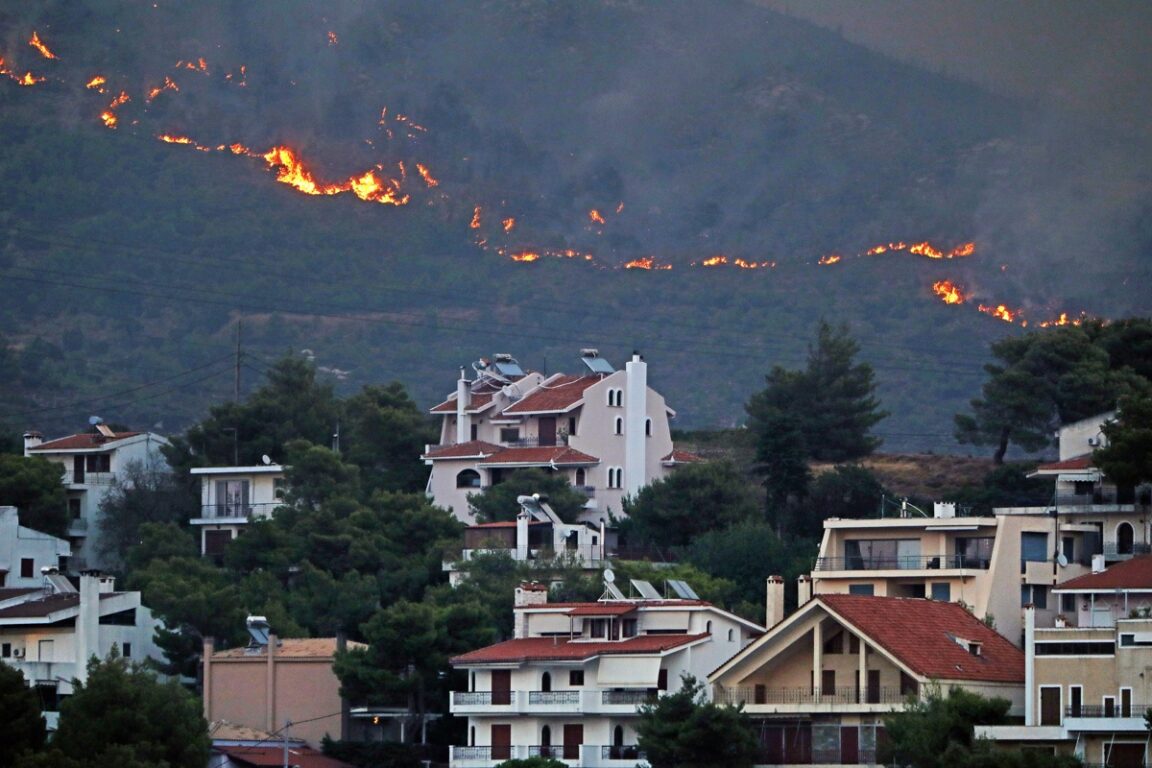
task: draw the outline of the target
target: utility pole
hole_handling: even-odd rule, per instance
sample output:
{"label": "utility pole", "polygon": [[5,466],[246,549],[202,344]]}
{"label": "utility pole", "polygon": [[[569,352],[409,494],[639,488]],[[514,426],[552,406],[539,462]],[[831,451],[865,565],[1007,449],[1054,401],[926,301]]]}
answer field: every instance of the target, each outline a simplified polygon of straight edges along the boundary
{"label": "utility pole", "polygon": [[288,737],[288,729],[292,724],[292,720],[286,720],[285,726],[282,732],[283,754],[283,768],[290,768],[289,758]]}
{"label": "utility pole", "polygon": [[238,318],[236,328],[235,370],[234,377],[234,402],[239,404],[241,381],[241,355],[242,357],[241,347],[242,319]]}

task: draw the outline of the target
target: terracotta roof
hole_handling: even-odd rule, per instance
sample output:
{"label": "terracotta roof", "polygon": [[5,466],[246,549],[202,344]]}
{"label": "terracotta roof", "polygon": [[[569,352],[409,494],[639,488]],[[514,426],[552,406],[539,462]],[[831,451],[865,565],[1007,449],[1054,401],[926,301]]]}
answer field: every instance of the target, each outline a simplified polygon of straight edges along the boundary
{"label": "terracotta roof", "polygon": [[[337,642],[336,638],[305,638],[295,639],[279,639],[274,656],[284,658],[331,658],[336,652]],[[240,647],[213,652],[212,660],[224,659],[265,658],[265,647],[252,650],[246,647]],[[346,646],[350,648],[368,647],[362,643],[349,641]]]}
{"label": "terracotta roof", "polygon": [[[496,521],[498,522],[480,523],[467,526],[467,530],[476,529],[514,528],[517,526],[517,521]],[[529,520],[528,523],[529,526],[542,526],[551,525],[551,523],[545,521]]]}
{"label": "terracotta roof", "polygon": [[1036,472],[1042,472],[1083,470],[1095,468],[1092,454],[1085,455],[1052,463],[1041,464],[1036,467]]}
{"label": "terracotta roof", "polygon": [[658,654],[708,637],[707,634],[684,635],[643,635],[619,641],[597,641],[571,640],[559,637],[537,637],[510,640],[455,657],[450,661],[454,665],[528,662],[537,661],[584,661],[604,655],[631,654]]}
{"label": "terracotta roof", "polygon": [[[284,751],[282,745],[262,747],[232,746],[218,746],[213,749],[218,753],[227,754],[231,761],[243,766],[273,766],[278,767],[284,765]],[[351,764],[326,756],[308,747],[288,747],[288,764],[294,768],[355,768]]]}
{"label": "terracotta roof", "polygon": [[566,613],[570,616],[618,616],[627,614],[635,611],[637,607],[635,604],[625,603],[599,603],[594,605],[583,605],[573,608]]}
{"label": "terracotta roof", "polygon": [[601,376],[582,376],[561,374],[543,383],[522,399],[503,410],[504,414],[514,415],[519,414],[561,412],[568,411],[582,401],[586,389],[602,380]]}
{"label": "terracotta roof", "polygon": [[77,434],[45,442],[29,448],[30,452],[53,450],[87,450],[101,448],[110,443],[143,434],[139,432],[121,432],[114,433],[114,437],[108,438],[96,433],[89,433]]}
{"label": "terracotta roof", "polygon": [[1152,590],[1152,555],[1136,557],[1117,563],[1098,573],[1092,573],[1071,579],[1054,587],[1054,591],[1076,590],[1109,591],[1118,589],[1139,590]]}
{"label": "terracotta roof", "polygon": [[[469,405],[466,409],[466,413],[475,413],[483,410],[489,407],[492,403],[494,392],[483,392],[481,393],[471,393],[469,401]],[[456,413],[456,397],[454,396],[430,409],[430,413]]]}
{"label": "terracotta roof", "polygon": [[701,457],[688,451],[675,449],[661,459],[661,463],[690,463],[702,461]]}
{"label": "terracotta roof", "polygon": [[[943,680],[975,680],[1016,683],[1024,681],[1025,655],[1010,642],[956,603],[920,599],[840,594],[821,594],[813,597],[891,654],[907,667],[921,676]],[[957,643],[954,637],[981,644],[981,653],[977,657]]]}
{"label": "terracotta roof", "polygon": [[[43,618],[57,612],[79,607],[79,593],[51,594],[41,599],[32,599],[4,608],[0,609],[0,619],[21,618]],[[124,593],[111,592],[99,594],[101,601]]]}
{"label": "terracotta roof", "polygon": [[554,464],[567,466],[584,464],[591,465],[599,463],[599,459],[595,457],[562,445],[554,446],[511,448],[502,448],[496,453],[481,460],[479,464],[492,465],[517,464],[534,466]]}
{"label": "terracotta roof", "polygon": [[422,458],[429,459],[474,458],[484,455],[493,454],[503,450],[502,446],[482,441],[470,441],[452,445],[436,447],[423,454]]}

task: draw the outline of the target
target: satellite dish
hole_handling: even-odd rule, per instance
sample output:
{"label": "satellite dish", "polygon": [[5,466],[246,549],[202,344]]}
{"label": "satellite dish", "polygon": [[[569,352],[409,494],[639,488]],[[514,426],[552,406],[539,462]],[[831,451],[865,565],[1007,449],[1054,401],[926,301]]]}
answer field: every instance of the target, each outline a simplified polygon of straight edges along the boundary
{"label": "satellite dish", "polygon": [[604,581],[610,584],[614,582],[615,578],[614,572],[610,568],[606,568],[603,573]]}
{"label": "satellite dish", "polygon": [[88,422],[91,426],[95,426],[99,424],[103,423],[103,419],[98,416],[94,415],[89,417]]}
{"label": "satellite dish", "polygon": [[261,459],[263,464],[267,466],[271,465],[272,461],[270,457],[266,454],[264,454]]}
{"label": "satellite dish", "polygon": [[1056,562],[1062,569],[1068,565],[1068,560],[1066,556],[1062,553],[1057,555]]}

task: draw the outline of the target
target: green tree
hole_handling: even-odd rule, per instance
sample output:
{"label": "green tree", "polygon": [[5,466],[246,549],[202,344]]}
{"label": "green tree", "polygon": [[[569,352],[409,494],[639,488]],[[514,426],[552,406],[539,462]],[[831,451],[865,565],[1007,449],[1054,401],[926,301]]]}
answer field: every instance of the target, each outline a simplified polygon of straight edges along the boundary
{"label": "green tree", "polygon": [[22,753],[37,751],[45,744],[46,728],[37,694],[26,684],[22,672],[0,662],[0,764],[11,766]]}
{"label": "green tree", "polygon": [[809,456],[804,435],[795,416],[771,405],[757,410],[756,472],[763,477],[762,484],[765,490],[765,518],[775,527],[778,536],[790,535],[793,521],[803,500],[807,496],[812,477],[809,465]]}
{"label": "green tree", "polygon": [[63,469],[61,465],[40,457],[26,457],[9,454],[0,454],[0,504],[18,507],[21,525],[62,538],[66,534],[69,520],[66,491],[62,482]]}
{"label": "green tree", "polygon": [[702,684],[690,675],[684,674],[680,691],[659,698],[653,703],[641,705],[638,709],[639,717],[636,727],[640,749],[645,752],[652,768],[712,768],[723,765],[727,768],[751,768],[758,754],[758,743],[751,725],[741,708],[722,706],[705,700]]}
{"label": "green tree", "polygon": [[846,325],[833,326],[821,320],[815,344],[809,346],[807,366],[804,371],[790,371],[776,365],[766,379],[767,387],[752,397],[746,407],[749,417],[749,425],[758,443],[772,439],[780,414],[787,414],[803,438],[803,446],[810,458],[820,461],[844,462],[870,455],[881,442],[869,434],[872,427],[886,416],[875,396],[874,372],[870,364],[854,362],[860,347],[850,336]]}
{"label": "green tree", "polygon": [[804,512],[796,522],[792,533],[798,537],[817,540],[823,535],[823,521],[830,518],[846,519],[876,517],[886,491],[877,477],[867,469],[858,465],[839,465],[816,476],[809,489]]}
{"label": "green tree", "polygon": [[564,522],[574,522],[588,501],[587,496],[575,490],[561,474],[540,468],[524,468],[511,473],[501,482],[480,493],[468,495],[468,502],[478,522],[490,522],[515,520],[521,506],[516,500],[518,496],[537,494],[547,498],[547,503]]}
{"label": "green tree", "polygon": [[756,517],[759,506],[749,486],[748,479],[729,461],[690,464],[640,489],[634,498],[625,498],[624,508],[627,518],[622,524],[626,529],[629,540],[652,543],[661,546],[684,546],[708,531],[719,530]]}
{"label": "green tree", "polygon": [[360,468],[369,493],[381,489],[412,492],[423,491],[427,480],[428,469],[419,458],[426,445],[436,441],[436,428],[434,422],[418,408],[400,383],[394,382],[384,386],[368,386],[345,402],[346,423],[341,438],[344,460]]}
{"label": "green tree", "polygon": [[1115,367],[1107,351],[1094,343],[1090,328],[1060,327],[1004,339],[991,346],[996,362],[984,366],[989,377],[983,386],[982,397],[971,401],[972,413],[955,415],[955,437],[961,443],[995,446],[993,460],[1001,465],[1011,444],[1028,451],[1037,451],[1051,444],[1054,432],[1061,424],[1074,422],[1112,409],[1122,395],[1149,391],[1149,381],[1126,366]]}
{"label": "green tree", "polygon": [[1129,396],[1121,400],[1117,418],[1104,425],[1103,430],[1108,444],[1094,452],[1094,462],[1110,480],[1120,486],[1133,486],[1152,479],[1152,396]]}
{"label": "green tree", "polygon": [[100,505],[100,528],[99,549],[108,562],[123,566],[130,549],[140,541],[141,527],[149,523],[184,524],[198,512],[200,499],[188,493],[187,485],[179,481],[167,468],[132,460],[126,466],[123,473],[114,479]]}
{"label": "green tree", "polygon": [[53,749],[67,758],[103,765],[120,765],[119,758],[126,756],[145,765],[168,766],[172,768],[202,768],[207,762],[210,745],[207,729],[198,701],[175,681],[159,682],[151,671],[117,656],[115,652],[106,659],[89,661],[87,682],[75,682],[73,695],[61,702],[59,724],[52,743]]}

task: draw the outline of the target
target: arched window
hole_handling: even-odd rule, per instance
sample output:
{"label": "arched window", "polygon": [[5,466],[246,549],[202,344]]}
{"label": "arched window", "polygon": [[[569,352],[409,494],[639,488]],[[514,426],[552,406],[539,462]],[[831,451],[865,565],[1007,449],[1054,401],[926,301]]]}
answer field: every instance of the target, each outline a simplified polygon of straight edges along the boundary
{"label": "arched window", "polygon": [[478,471],[471,469],[466,469],[457,474],[457,488],[481,488],[481,477]]}
{"label": "arched window", "polygon": [[476,746],[476,730],[475,726],[471,726],[469,736],[469,746]]}
{"label": "arched window", "polygon": [[650,438],[652,434],[652,422],[650,418],[646,418],[645,423],[645,435]]}
{"label": "arched window", "polygon": [[584,468],[577,468],[575,472],[575,485],[581,487],[586,485],[586,472]]}
{"label": "arched window", "polygon": [[541,692],[549,692],[552,690],[551,683],[551,676],[549,671],[544,671],[541,677]]}
{"label": "arched window", "polygon": [[730,628],[729,628],[727,634],[727,638],[729,642],[735,641],[734,640],[734,629]]}
{"label": "arched window", "polygon": [[622,417],[616,417],[614,421],[614,435],[623,435],[623,421]]}
{"label": "arched window", "polygon": [[545,758],[552,757],[551,748],[551,731],[550,726],[544,725],[541,729],[540,741],[541,751],[540,756]]}
{"label": "arched window", "polygon": [[706,623],[706,634],[712,635],[712,622],[713,621],[709,620]]}
{"label": "arched window", "polygon": [[1116,540],[1117,554],[1133,554],[1134,546],[1134,531],[1132,525],[1127,522],[1122,522],[1117,526],[1116,533]]}

